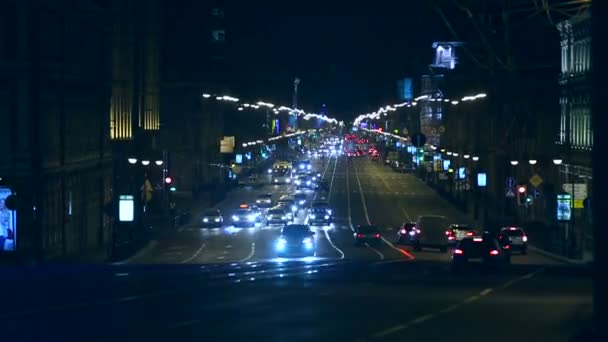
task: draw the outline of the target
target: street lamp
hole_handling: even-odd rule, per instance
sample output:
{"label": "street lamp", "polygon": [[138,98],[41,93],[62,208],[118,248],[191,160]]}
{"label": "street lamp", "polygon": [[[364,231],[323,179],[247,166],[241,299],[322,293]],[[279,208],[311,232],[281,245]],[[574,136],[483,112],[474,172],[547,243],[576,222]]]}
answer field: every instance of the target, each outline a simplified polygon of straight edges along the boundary
{"label": "street lamp", "polygon": [[451,156],[453,153],[450,151],[449,150],[446,154],[449,156]]}
{"label": "street lamp", "polygon": [[470,158],[470,155],[468,154],[466,154],[462,156],[466,159]]}
{"label": "street lamp", "polygon": [[163,165],[163,161],[161,160],[156,160],[155,163],[158,167],[159,166]]}
{"label": "street lamp", "polygon": [[556,165],[558,165],[562,164],[563,160],[562,162],[562,159],[553,159],[553,163]]}
{"label": "street lamp", "polygon": [[458,153],[454,152],[451,154],[455,157],[458,157],[460,155]]}
{"label": "street lamp", "polygon": [[537,164],[537,160],[531,159],[530,158],[529,163],[531,165],[533,165]]}
{"label": "street lamp", "polygon": [[131,164],[136,164],[137,162],[137,158],[136,158],[130,157],[132,158],[128,158],[128,162]]}
{"label": "street lamp", "polygon": [[210,94],[204,93],[202,96],[205,98],[209,98],[212,96]]}
{"label": "street lamp", "polygon": [[474,161],[478,161],[479,159],[479,157],[477,156],[473,156],[472,159]]}
{"label": "street lamp", "polygon": [[516,160],[512,160],[511,159],[510,164],[514,166],[518,165],[518,161]]}
{"label": "street lamp", "polygon": [[142,165],[147,166],[151,163],[150,162],[149,160],[143,160],[141,161]]}

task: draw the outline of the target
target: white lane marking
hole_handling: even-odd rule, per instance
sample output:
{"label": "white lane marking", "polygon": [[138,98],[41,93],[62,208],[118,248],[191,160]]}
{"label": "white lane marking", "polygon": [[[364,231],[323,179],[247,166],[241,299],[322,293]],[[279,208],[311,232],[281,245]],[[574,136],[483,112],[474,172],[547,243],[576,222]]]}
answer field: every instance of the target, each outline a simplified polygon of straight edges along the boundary
{"label": "white lane marking", "polygon": [[406,218],[408,222],[412,222],[410,215],[408,214],[405,208],[402,208],[403,214],[404,212],[405,218]]}
{"label": "white lane marking", "polygon": [[351,212],[350,190],[349,177],[349,166],[347,163],[346,172],[346,180],[347,208],[348,220],[350,229],[354,232],[355,230],[352,223]]}
{"label": "white lane marking", "polygon": [[366,247],[375,252],[379,256],[380,260],[384,260],[385,258],[384,254],[383,254],[379,251],[376,249],[372,247],[367,243],[366,242]]}
{"label": "white lane marking", "polygon": [[[412,325],[421,323],[453,311],[465,305],[472,303],[493,292],[494,288],[486,288],[480,292],[465,299],[461,302],[447,307],[434,313],[424,315],[416,318],[404,324],[399,324],[371,335],[371,339],[379,339],[411,327]],[[506,288],[518,282],[530,279],[546,269],[543,267],[533,272],[511,280],[499,287],[501,289]]]}
{"label": "white lane marking", "polygon": [[329,235],[328,230],[324,229],[323,229],[326,238],[332,247],[339,253],[340,253],[340,259],[344,259],[345,258],[345,254],[341,249],[337,247],[331,239]]}
{"label": "white lane marking", "polygon": [[180,263],[185,264],[183,263],[188,263],[197,257],[202,251],[205,247],[207,245],[203,242],[194,254],[188,258],[180,262]]}
{"label": "white lane marking", "polygon": [[155,240],[151,240],[147,245],[134,255],[124,260],[112,263],[112,265],[121,265],[131,263],[131,262],[140,258],[156,247],[159,243],[159,241]]}
{"label": "white lane marking", "polygon": [[255,252],[255,242],[252,242],[251,245],[251,249],[249,254],[244,258],[238,261],[240,262],[244,262],[250,259],[254,256]]}
{"label": "white lane marking", "polygon": [[217,256],[216,258],[217,260],[221,260],[225,259],[225,256]]}

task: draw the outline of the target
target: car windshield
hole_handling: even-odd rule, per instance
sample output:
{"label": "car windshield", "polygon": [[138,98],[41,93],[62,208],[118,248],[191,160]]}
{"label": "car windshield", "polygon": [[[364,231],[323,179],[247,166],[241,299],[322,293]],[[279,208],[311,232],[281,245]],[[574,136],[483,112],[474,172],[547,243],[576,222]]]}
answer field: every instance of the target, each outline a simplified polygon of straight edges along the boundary
{"label": "car windshield", "polygon": [[302,225],[289,225],[285,227],[284,227],[281,233],[285,236],[299,236],[310,235],[311,232],[308,226]]}
{"label": "car windshield", "polygon": [[357,232],[366,234],[377,233],[379,232],[378,228],[374,226],[361,226],[357,228]]}
{"label": "car windshield", "polygon": [[508,235],[506,236],[511,236],[516,237],[523,236],[524,234],[523,230],[519,229],[513,229],[515,230],[510,229],[506,229],[501,233]]}
{"label": "car windshield", "polygon": [[206,211],[204,214],[204,216],[220,216],[220,212],[215,210],[210,210],[212,211]]}
{"label": "car windshield", "polygon": [[269,210],[269,214],[276,215],[283,215],[286,213],[281,209],[271,209],[273,210]]}
{"label": "car windshield", "polygon": [[270,194],[261,194],[260,196],[259,194],[257,198],[260,199],[271,199],[272,197],[272,195]]}
{"label": "car windshield", "polygon": [[238,216],[243,216],[251,214],[253,214],[253,211],[248,209],[238,209],[234,214]]}

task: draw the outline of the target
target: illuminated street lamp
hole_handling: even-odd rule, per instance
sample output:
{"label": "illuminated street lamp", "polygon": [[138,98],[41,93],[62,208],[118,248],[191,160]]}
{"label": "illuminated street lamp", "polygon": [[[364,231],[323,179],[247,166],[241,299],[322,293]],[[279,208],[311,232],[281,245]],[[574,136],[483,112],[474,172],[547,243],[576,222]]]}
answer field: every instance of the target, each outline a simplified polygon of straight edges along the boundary
{"label": "illuminated street lamp", "polygon": [[479,157],[477,156],[473,156],[472,159],[474,161],[478,161],[479,159]]}
{"label": "illuminated street lamp", "polygon": [[516,160],[512,160],[511,159],[510,164],[514,166],[518,165],[518,161]]}
{"label": "illuminated street lamp", "polygon": [[221,100],[219,101],[223,100],[223,97],[222,96],[218,96],[217,95],[216,100]]}
{"label": "illuminated street lamp", "polygon": [[469,159],[470,157],[470,155],[468,154],[466,154],[462,156],[466,159]]}
{"label": "illuminated street lamp", "polygon": [[449,156],[451,156],[453,153],[450,151],[449,150],[446,154]]}
{"label": "illuminated street lamp", "polygon": [[454,152],[451,154],[455,157],[458,157],[460,155],[458,153]]}
{"label": "illuminated street lamp", "polygon": [[563,160],[562,162],[562,159],[553,159],[553,163],[556,165],[558,165],[562,164]]}
{"label": "illuminated street lamp", "polygon": [[155,163],[158,167],[159,166],[163,165],[163,161],[161,160],[156,160]]}
{"label": "illuminated street lamp", "polygon": [[210,94],[204,93],[202,96],[205,98],[209,98],[212,96]]}
{"label": "illuminated street lamp", "polygon": [[147,166],[151,163],[150,162],[149,160],[143,160],[141,161],[142,165]]}
{"label": "illuminated street lamp", "polygon": [[537,160],[531,159],[530,158],[529,163],[531,165],[533,165],[537,164]]}
{"label": "illuminated street lamp", "polygon": [[137,162],[137,158],[128,158],[128,162],[131,164],[136,164]]}

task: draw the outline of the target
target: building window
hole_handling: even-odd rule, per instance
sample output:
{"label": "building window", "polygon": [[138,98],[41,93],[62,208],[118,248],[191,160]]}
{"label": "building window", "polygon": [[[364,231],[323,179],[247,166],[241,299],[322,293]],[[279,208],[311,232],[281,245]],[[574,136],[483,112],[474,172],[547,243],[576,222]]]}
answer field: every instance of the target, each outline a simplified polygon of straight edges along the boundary
{"label": "building window", "polygon": [[226,35],[225,30],[213,30],[212,33],[212,41],[216,43],[224,43],[225,41]]}

